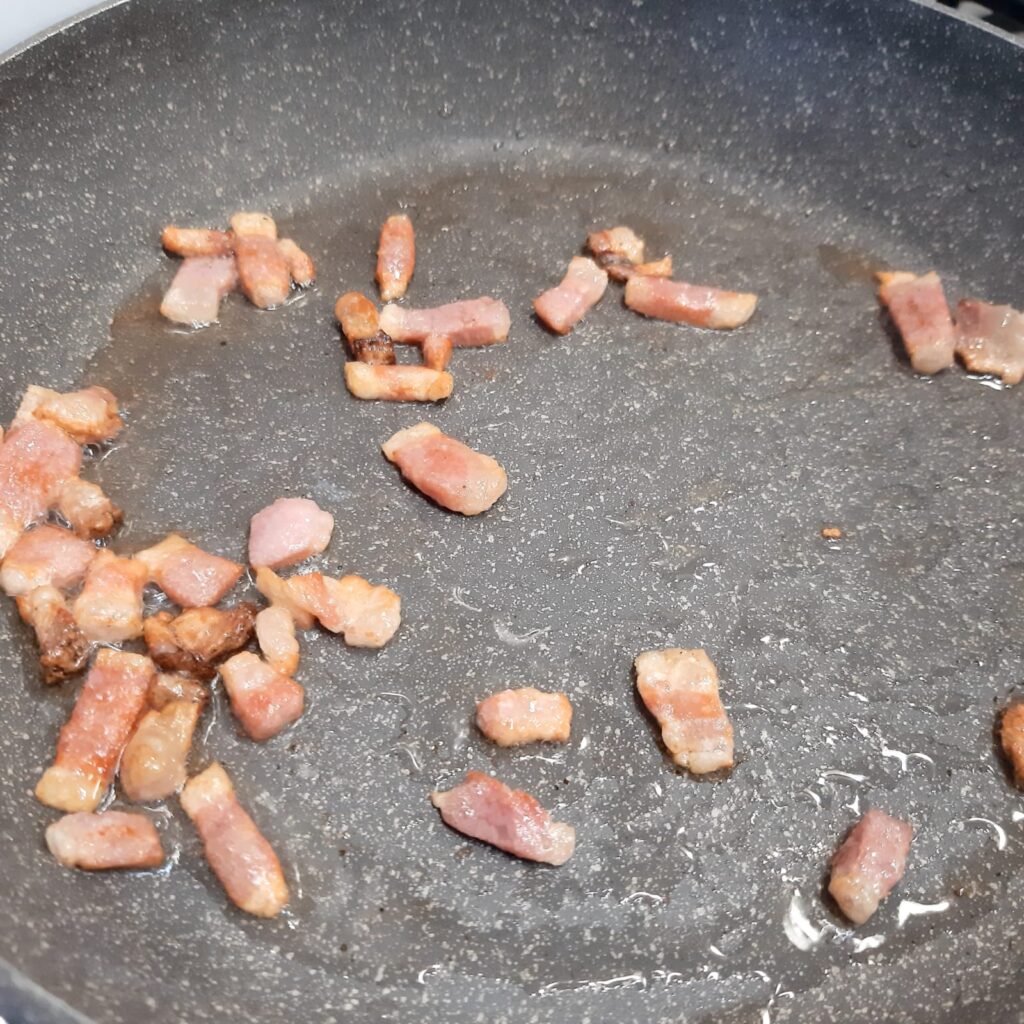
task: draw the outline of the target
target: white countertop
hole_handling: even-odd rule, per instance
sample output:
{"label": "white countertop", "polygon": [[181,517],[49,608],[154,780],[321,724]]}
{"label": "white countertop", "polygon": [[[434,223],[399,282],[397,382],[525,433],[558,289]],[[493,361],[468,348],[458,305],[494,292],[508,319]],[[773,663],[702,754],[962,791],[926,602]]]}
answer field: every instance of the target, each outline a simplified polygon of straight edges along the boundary
{"label": "white countertop", "polygon": [[0,54],[15,46],[39,32],[67,18],[97,6],[99,0],[0,0]]}

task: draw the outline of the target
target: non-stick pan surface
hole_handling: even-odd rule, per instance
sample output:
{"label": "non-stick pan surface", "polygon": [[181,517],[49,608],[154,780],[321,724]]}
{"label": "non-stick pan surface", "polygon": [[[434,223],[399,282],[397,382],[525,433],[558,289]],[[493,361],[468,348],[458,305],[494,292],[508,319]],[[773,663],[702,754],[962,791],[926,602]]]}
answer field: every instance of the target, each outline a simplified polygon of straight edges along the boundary
{"label": "non-stick pan surface", "polygon": [[[240,738],[220,695],[195,760],[221,759],[286,865],[296,898],[277,922],[249,920],[226,903],[175,800],[155,813],[174,861],[158,875],[86,876],[57,867],[41,843],[52,814],[30,795],[76,689],[43,690],[29,637],[8,601],[0,614],[0,877],[4,887],[0,956],[94,1021],[595,1022],[1021,1022],[1024,801],[1008,782],[992,743],[994,713],[1024,679],[1024,484],[1021,477],[1023,395],[953,371],[919,380],[899,356],[876,309],[870,272],[882,265],[941,271],[950,294],[1024,302],[1024,50],[912,2],[351,3],[133,0],[51,37],[0,66],[0,375],[5,422],[25,385],[107,384],[124,400],[129,424],[114,450],[89,470],[128,512],[115,547],[129,552],[176,528],[211,549],[242,558],[248,516],[278,494],[307,493],[334,512],[339,526],[321,566],[385,581],[403,595],[403,629],[382,653],[353,652],[329,635],[305,637],[301,670],[309,711],[295,729],[261,746]],[[420,248],[410,304],[493,293],[514,311],[508,345],[456,354],[456,395],[439,409],[359,403],[345,393],[331,304],[341,290],[370,288],[377,225],[399,206],[411,210]],[[557,279],[590,226],[630,223],[688,279],[760,292],[757,317],[737,334],[712,334],[640,319],[622,308],[615,289],[568,339],[549,337],[530,316],[530,299]],[[263,314],[233,298],[217,328],[182,334],[157,317],[158,296],[175,269],[157,245],[164,222],[220,225],[235,208],[266,208],[318,261],[318,288],[284,310]],[[673,772],[633,694],[630,662],[640,649],[704,645],[719,666],[740,760],[729,779],[703,783]],[[522,863],[446,830],[426,797],[473,767],[530,790],[579,830],[578,854],[561,870]],[[502,460],[512,481],[507,497],[484,517],[463,521],[404,487],[378,450],[391,431],[425,418]],[[868,805],[910,818],[917,831],[907,877],[869,925],[853,933],[821,895],[828,859],[839,837]],[[494,750],[471,727],[473,701],[499,687],[528,683],[567,691],[577,708],[573,742],[564,749]],[[13,1021],[64,1019],[23,981],[8,983],[0,1013]],[[826,523],[844,529],[839,544],[819,537]]]}

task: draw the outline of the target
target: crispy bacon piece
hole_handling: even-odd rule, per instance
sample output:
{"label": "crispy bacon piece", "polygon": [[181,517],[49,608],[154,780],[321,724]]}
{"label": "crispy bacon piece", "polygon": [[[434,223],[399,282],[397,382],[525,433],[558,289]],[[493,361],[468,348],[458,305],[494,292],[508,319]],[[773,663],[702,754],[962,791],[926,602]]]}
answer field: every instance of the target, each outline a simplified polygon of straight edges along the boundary
{"label": "crispy bacon piece", "polygon": [[122,519],[122,511],[107,497],[99,486],[75,476],[62,485],[54,507],[77,535],[86,539],[95,539],[109,534]]}
{"label": "crispy bacon piece", "polygon": [[241,211],[235,213],[230,219],[230,226],[233,236],[250,236],[261,237],[276,240],[278,236],[276,221],[266,213]]}
{"label": "crispy bacon piece", "polygon": [[386,302],[403,297],[415,268],[415,238],[411,220],[406,214],[388,216],[381,228],[377,258],[376,276],[382,300]]}
{"label": "crispy bacon piece", "polygon": [[1008,305],[995,305],[975,299],[964,299],[959,302],[956,311],[956,351],[969,371],[976,373],[998,375],[1006,385],[1019,384],[1024,377],[1024,314]]}
{"label": "crispy bacon piece", "polygon": [[557,866],[565,863],[573,854],[575,845],[575,831],[569,824],[552,821],[549,813],[531,796],[523,791],[511,789],[496,779],[483,773],[472,771],[467,774],[465,781],[448,791],[434,791],[429,797],[447,825],[464,834],[488,843],[518,857]]}
{"label": "crispy bacon piece", "polygon": [[18,426],[33,419],[53,424],[61,429],[79,444],[101,443],[115,438],[123,426],[115,396],[106,388],[95,386],[67,393],[62,393],[32,385],[28,387],[14,419],[13,426]]}
{"label": "crispy bacon piece", "polygon": [[428,402],[444,400],[451,395],[453,388],[453,378],[449,373],[432,369],[426,366],[406,365],[372,365],[366,362],[354,361],[344,364],[344,374],[346,385],[351,394],[357,398],[367,400],[408,401]]}
{"label": "crispy bacon piece", "polygon": [[230,255],[233,248],[233,237],[231,233],[207,228],[183,228],[168,224],[163,230],[161,236],[161,243],[164,249],[173,254],[183,257],[222,256]]}
{"label": "crispy bacon piece", "polygon": [[385,306],[380,315],[380,327],[393,341],[405,343],[421,343],[432,334],[447,335],[454,347],[478,347],[506,341],[510,327],[510,314],[504,303],[488,296],[477,299],[458,301],[430,309],[414,309],[391,304]]}
{"label": "crispy bacon piece", "polygon": [[144,637],[151,657],[161,668],[185,673],[207,680],[215,676],[217,660],[245,646],[252,636],[256,609],[252,603],[244,602],[230,609],[219,609],[206,607],[190,609],[175,617],[166,611],[157,613],[147,618],[144,624]]}
{"label": "crispy bacon piece", "polygon": [[158,832],[150,820],[141,814],[116,811],[97,812],[80,812],[68,814],[47,827],[45,835],[48,849],[57,861],[66,867],[85,870],[140,869],[156,868],[164,862],[164,856]]}
{"label": "crispy bacon piece", "polygon": [[22,618],[34,628],[39,649],[44,682],[50,684],[60,682],[82,670],[87,662],[90,648],[89,641],[77,624],[62,593],[53,586],[41,586],[17,598],[17,607]]}
{"label": "crispy bacon piece", "polygon": [[194,731],[202,711],[203,704],[189,700],[168,701],[160,710],[148,710],[143,715],[121,758],[119,773],[121,785],[128,799],[137,802],[148,802],[166,798],[181,789],[187,778],[186,764],[192,741]]}
{"label": "crispy bacon piece", "polygon": [[274,569],[295,564],[324,551],[328,546],[334,526],[334,517],[308,498],[279,498],[252,516],[250,521],[249,560],[253,566],[267,566]]}
{"label": "crispy bacon piece", "polygon": [[878,293],[880,302],[887,307],[894,323],[902,338],[908,356],[915,371],[922,374],[934,374],[953,365],[955,343],[954,328],[940,278],[934,271],[921,276],[906,272],[880,272],[876,275],[880,283]]}
{"label": "crispy bacon piece", "polygon": [[247,735],[254,740],[261,742],[273,737],[301,716],[304,708],[304,689],[300,684],[276,671],[256,655],[249,652],[240,652],[221,665],[220,674],[230,701],[232,710]]}
{"label": "crispy bacon piece", "polygon": [[285,261],[290,275],[295,284],[304,288],[309,287],[315,283],[316,276],[314,262],[290,237],[277,241],[278,248]]}
{"label": "crispy bacon piece", "polygon": [[913,834],[912,825],[872,808],[857,823],[832,859],[829,891],[846,917],[857,925],[865,923],[903,876]]}
{"label": "crispy bacon piece", "polygon": [[107,643],[116,643],[143,635],[143,592],[147,577],[146,567],[135,559],[119,557],[108,549],[100,549],[87,570],[83,589],[73,603],[74,618],[89,640]]}
{"label": "crispy bacon piece", "polygon": [[540,320],[554,332],[564,335],[580,322],[588,311],[600,300],[607,286],[609,275],[592,260],[578,256],[571,259],[567,273],[559,285],[544,292],[533,301],[534,309]]}
{"label": "crispy bacon piece", "polygon": [[348,347],[354,359],[363,364],[378,366],[394,366],[397,361],[394,346],[391,339],[382,331],[378,331],[374,336],[364,339],[350,340]]}
{"label": "crispy bacon piece", "polygon": [[431,334],[426,337],[421,345],[421,352],[424,365],[434,370],[442,371],[446,369],[450,361],[453,348],[451,340],[447,335]]}
{"label": "crispy bacon piece", "polygon": [[192,676],[175,673],[158,673],[149,691],[148,700],[151,707],[159,711],[172,702],[187,701],[205,706],[208,696],[207,688]]}
{"label": "crispy bacon piece", "polygon": [[648,276],[632,276],[625,285],[625,304],[636,312],[648,317],[716,329],[732,329],[746,323],[753,314],[757,303],[757,296],[749,293],[739,293]]}
{"label": "crispy bacon piece", "polygon": [[22,595],[38,587],[51,585],[60,590],[69,590],[81,582],[90,564],[97,554],[96,547],[64,528],[43,524],[23,533],[7,554],[0,569],[0,587],[10,596]]}
{"label": "crispy bacon piece", "polygon": [[1003,751],[1013,767],[1016,785],[1024,789],[1024,702],[1011,705],[1004,711],[1000,725],[1000,738]]}
{"label": "crispy bacon piece", "polygon": [[299,646],[296,636],[295,622],[290,612],[282,605],[272,605],[263,609],[256,615],[255,624],[256,638],[263,656],[272,669],[281,675],[291,678],[297,670],[299,662]]}
{"label": "crispy bacon piece", "polygon": [[163,316],[173,322],[196,327],[206,326],[218,320],[221,301],[226,295],[237,287],[239,279],[235,258],[229,256],[204,256],[185,258],[161,302],[160,311]]}
{"label": "crispy bacon piece", "polygon": [[638,691],[645,705],[661,726],[663,742],[677,764],[697,775],[733,766],[733,730],[719,696],[718,676],[714,665],[703,650],[667,649],[642,653],[635,660]]}
{"label": "crispy bacon piece", "polygon": [[570,736],[572,706],[565,694],[544,692],[529,687],[514,690],[510,689],[495,693],[477,704],[476,721],[481,732],[489,739],[503,747],[511,747],[537,742],[567,742]]}
{"label": "crispy bacon piece", "polygon": [[353,342],[373,338],[380,330],[378,311],[374,303],[362,293],[351,291],[340,296],[335,305],[335,315],[347,340]]}
{"label": "crispy bacon piece", "polygon": [[0,559],[4,556],[27,526],[43,518],[56,501],[65,482],[78,476],[82,458],[81,448],[61,430],[49,423],[33,420],[8,431],[0,445]]}
{"label": "crispy bacon piece", "polygon": [[274,917],[287,905],[289,893],[278,858],[251,818],[238,802],[232,783],[220,764],[214,763],[204,771],[190,779],[181,794],[182,807],[195,826],[203,842],[205,854],[212,870],[234,904],[247,913],[261,917]]}
{"label": "crispy bacon piece", "polygon": [[120,757],[144,708],[149,690],[156,673],[152,662],[146,657],[105,648],[99,652],[78,696],[73,712],[61,731],[54,763],[43,773],[34,793],[40,802],[63,811],[81,811],[94,810],[110,785]]}
{"label": "crispy bacon piece", "polygon": [[337,580],[319,573],[294,575],[286,582],[291,598],[300,607],[315,617],[326,630],[342,634],[345,642],[351,646],[377,648],[385,646],[400,626],[401,598],[385,586],[373,585],[361,577],[350,575]]}
{"label": "crispy bacon piece", "polygon": [[404,478],[424,494],[444,507],[467,516],[481,513],[491,507],[507,489],[507,476],[502,467],[491,457],[477,452],[462,443],[444,434],[430,423],[423,423],[398,431],[382,447],[385,456],[398,467]]}
{"label": "crispy bacon piece", "polygon": [[162,542],[135,554],[135,559],[147,569],[149,581],[156,583],[170,599],[185,608],[215,605],[235,586],[243,571],[243,565],[208,553],[176,534],[169,534]]}
{"label": "crispy bacon piece", "polygon": [[645,246],[643,241],[631,228],[624,226],[617,226],[612,228],[591,232],[587,238],[587,246],[599,264],[611,273],[613,269],[625,265],[630,267],[643,263]]}

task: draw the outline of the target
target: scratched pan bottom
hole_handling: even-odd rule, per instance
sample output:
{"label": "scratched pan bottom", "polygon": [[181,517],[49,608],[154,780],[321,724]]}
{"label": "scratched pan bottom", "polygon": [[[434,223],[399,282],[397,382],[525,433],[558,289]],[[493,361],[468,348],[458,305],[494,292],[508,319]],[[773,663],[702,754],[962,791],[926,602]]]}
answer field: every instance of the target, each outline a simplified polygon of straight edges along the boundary
{"label": "scratched pan bottom", "polygon": [[[385,581],[403,596],[403,628],[382,653],[348,651],[329,634],[302,637],[308,712],[295,728],[260,747],[239,737],[219,693],[194,761],[220,758],[285,864],[295,898],[276,922],[249,920],[227,906],[177,805],[153,811],[172,859],[157,875],[86,876],[62,870],[43,853],[42,830],[54,816],[30,797],[74,694],[41,690],[26,634],[8,603],[1,617],[0,874],[7,888],[0,954],[45,989],[96,1021],[595,1022],[1020,1021],[1023,806],[993,750],[992,715],[1024,675],[1019,460],[1021,397],[959,373],[917,380],[895,352],[876,310],[870,275],[879,265],[936,266],[950,291],[1012,300],[1008,263],[1021,197],[985,221],[989,193],[963,191],[956,147],[925,132],[911,153],[879,148],[873,188],[915,209],[912,221],[862,200],[863,182],[779,133],[758,148],[755,122],[691,148],[679,141],[726,107],[730,88],[777,103],[790,80],[767,61],[794,23],[736,2],[753,54],[738,81],[716,5],[690,4],[685,29],[668,8],[596,9],[591,23],[537,6],[489,47],[486,9],[457,21],[427,11],[394,52],[393,96],[380,98],[369,70],[383,61],[376,13],[300,3],[179,5],[190,16],[142,2],[116,8],[9,63],[0,91],[21,143],[8,176],[14,258],[0,266],[5,419],[25,384],[106,383],[124,400],[129,424],[115,448],[89,470],[129,514],[115,547],[134,551],[174,528],[228,556],[243,557],[247,517],[279,494],[306,493],[336,515],[335,539],[316,567]],[[493,293],[514,313],[509,345],[455,354],[456,395],[435,409],[353,402],[344,390],[331,307],[340,290],[369,287],[377,224],[404,204],[418,230],[414,305]],[[262,314],[231,298],[219,326],[194,334],[175,332],[154,311],[174,268],[153,243],[164,221],[217,223],[239,205],[266,208],[318,261],[320,285],[284,310]],[[628,222],[646,237],[652,258],[671,251],[679,276],[762,293],[756,318],[737,334],[711,334],[644,320],[622,309],[617,285],[569,338],[551,338],[526,313],[594,224]],[[737,737],[738,764],[728,780],[696,781],[672,770],[632,692],[631,659],[639,650],[704,645],[717,663]],[[445,830],[426,796],[475,767],[528,790],[578,830],[578,853],[560,870],[525,864]],[[511,479],[506,498],[471,522],[440,511],[403,485],[378,452],[382,439],[424,417],[501,460]],[[917,830],[906,879],[869,924],[853,933],[822,896],[827,860],[842,834],[869,805],[910,819]],[[522,683],[568,692],[576,710],[567,747],[493,750],[472,729],[473,702],[490,691]],[[599,99],[609,122],[592,121],[574,83],[603,57],[645,43],[645,66],[624,65],[637,90],[694,90],[702,74],[725,76],[699,118],[673,102],[628,122],[617,89]],[[30,161],[35,131],[10,82],[60,57],[65,65],[39,100],[52,126],[91,111],[92,132],[69,138],[91,175],[76,191]],[[878,42],[846,4],[799,7],[811,45],[798,83],[829,75],[840,25],[848,60],[866,62],[869,100]],[[952,32],[999,69],[1005,45],[911,6],[889,14],[926,49]],[[941,158],[950,166],[949,201],[924,207],[900,198],[886,174]],[[19,183],[33,177],[67,198],[74,246],[40,233]],[[995,147],[1000,121],[948,73],[937,103],[969,104]],[[456,70],[434,61],[467,32],[490,59]],[[138,124],[150,154],[117,149],[118,123]],[[113,54],[101,36],[130,41],[144,68]],[[543,55],[568,40],[578,76]],[[679,70],[664,34],[683,39],[692,70]],[[24,1020],[67,1020],[41,1002]],[[190,154],[178,154],[171,127],[195,140]],[[822,540],[823,525],[841,526],[841,542]],[[416,16],[395,3],[391,24]],[[258,72],[261,103],[245,88]]]}

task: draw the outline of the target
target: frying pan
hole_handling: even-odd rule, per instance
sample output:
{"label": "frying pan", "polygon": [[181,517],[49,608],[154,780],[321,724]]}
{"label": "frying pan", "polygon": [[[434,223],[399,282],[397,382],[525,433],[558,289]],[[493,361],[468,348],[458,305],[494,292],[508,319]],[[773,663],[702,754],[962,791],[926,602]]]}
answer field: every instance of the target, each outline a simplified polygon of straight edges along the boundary
{"label": "frying pan", "polygon": [[[125,405],[129,424],[114,448],[87,470],[129,513],[114,547],[132,552],[175,528],[210,550],[243,558],[247,517],[279,494],[309,494],[337,516],[334,542],[317,565],[388,583],[403,595],[403,629],[381,653],[347,650],[331,635],[303,637],[304,719],[264,746],[240,738],[219,694],[194,760],[220,759],[286,865],[295,899],[277,921],[249,920],[226,903],[176,802],[153,810],[173,862],[158,874],[88,876],[59,868],[45,853],[41,834],[54,815],[30,796],[76,688],[43,689],[29,638],[8,601],[0,613],[0,821],[4,894],[2,1015],[9,1021],[492,1022],[1012,1022],[1024,1020],[1024,801],[1009,784],[992,742],[993,715],[1024,678],[1022,396],[954,371],[916,379],[878,316],[870,274],[880,266],[940,270],[949,293],[1022,303],[1024,49],[919,3],[814,2],[353,3],[132,0],[67,28],[0,65],[3,222],[0,317],[4,421],[26,385],[108,384]],[[492,293],[514,311],[508,345],[456,354],[456,394],[439,409],[355,402],[344,391],[331,304],[341,289],[370,289],[377,225],[401,206],[416,222],[420,258],[408,302],[421,305]],[[654,257],[671,251],[681,278],[761,293],[756,319],[734,335],[703,332],[634,317],[612,290],[572,336],[554,339],[529,316],[530,299],[558,279],[590,226],[625,222],[639,230]],[[156,242],[164,222],[219,225],[237,208],[265,209],[318,260],[319,286],[286,309],[264,314],[233,298],[216,328],[176,331],[155,312],[174,267]],[[641,649],[704,645],[719,666],[740,760],[727,780],[699,782],[673,771],[632,692],[631,661]],[[426,797],[475,767],[530,791],[579,830],[578,854],[561,870],[522,863],[446,830]],[[395,430],[425,418],[501,460],[512,482],[506,499],[475,521],[446,514],[403,485],[377,447]],[[822,893],[828,858],[843,833],[869,805],[909,818],[917,831],[907,876],[869,925],[851,932]],[[470,726],[474,700],[498,688],[525,683],[568,692],[576,708],[573,742],[564,749],[493,750]],[[821,539],[824,524],[842,527],[841,543]]]}

